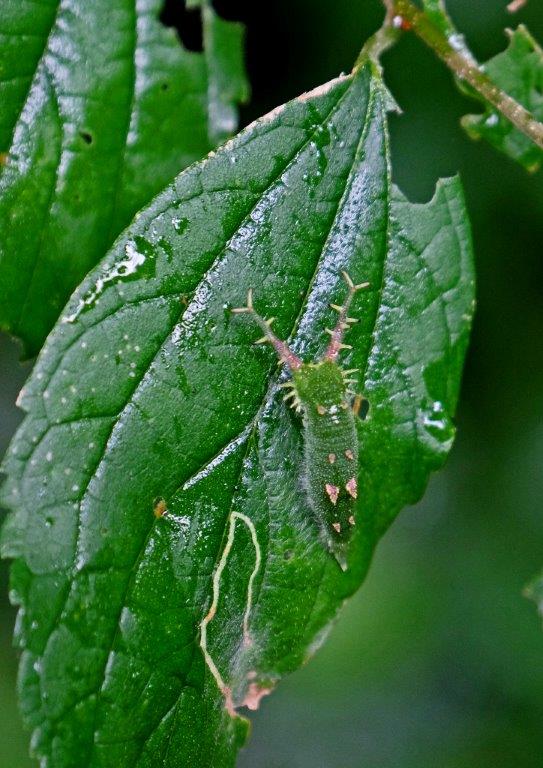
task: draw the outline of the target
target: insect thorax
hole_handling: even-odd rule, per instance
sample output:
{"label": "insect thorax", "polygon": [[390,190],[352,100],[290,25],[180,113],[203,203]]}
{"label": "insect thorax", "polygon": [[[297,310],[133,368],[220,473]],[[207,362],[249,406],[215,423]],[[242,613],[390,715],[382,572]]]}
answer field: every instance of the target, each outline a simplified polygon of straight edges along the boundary
{"label": "insect thorax", "polygon": [[320,362],[304,364],[292,374],[292,380],[299,400],[304,410],[321,406],[327,409],[335,405],[339,407],[347,407],[346,394],[346,387],[342,370],[338,364],[326,359]]}

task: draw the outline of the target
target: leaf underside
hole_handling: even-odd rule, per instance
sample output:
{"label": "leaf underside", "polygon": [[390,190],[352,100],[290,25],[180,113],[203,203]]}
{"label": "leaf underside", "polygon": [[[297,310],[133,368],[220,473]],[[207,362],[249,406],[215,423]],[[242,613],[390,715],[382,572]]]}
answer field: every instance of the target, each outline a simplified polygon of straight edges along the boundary
{"label": "leaf underside", "polygon": [[221,21],[206,2],[202,11],[206,48],[203,54],[184,50],[172,29],[165,28],[158,19],[163,0],[96,0],[84,3],[79,0],[4,0],[0,9],[0,225],[0,327],[23,339],[26,355],[36,354],[75,286],[99,260],[136,212],[188,165],[206,155],[209,150],[237,128],[236,103],[247,98],[247,85],[242,72],[242,27]]}
{"label": "leaf underside", "polygon": [[[507,49],[490,60],[484,65],[483,69],[497,86],[529,110],[539,121],[543,121],[543,52],[526,28],[521,25],[513,32],[509,32],[509,43]],[[462,120],[462,125],[473,139],[484,139],[497,149],[516,161],[529,171],[535,171],[540,167],[543,156],[543,151],[489,103],[485,102],[485,110],[483,114],[465,116]],[[473,97],[478,98],[474,91],[468,91]]]}
{"label": "leaf underside", "polygon": [[[264,562],[255,579],[250,625],[252,645],[244,646],[241,625],[256,554],[247,530],[240,524],[222,576],[217,614],[208,627],[208,648],[239,706],[247,694],[249,678],[256,689],[273,687],[283,675],[296,669],[318,648],[344,600],[361,585],[376,543],[401,508],[421,497],[430,472],[443,464],[454,435],[452,422],[472,314],[474,289],[469,228],[459,181],[442,181],[429,205],[412,205],[391,184],[386,122],[387,94],[377,72],[370,65],[331,82],[262,118],[203,162],[185,171],[142,213],[73,296],[40,357],[19,402],[28,414],[6,458],[4,498],[12,510],[3,533],[3,554],[13,558],[12,597],[21,607],[15,636],[21,652],[20,698],[36,754],[53,768],[229,767],[246,735],[246,720],[230,717],[199,647],[199,625],[211,602],[212,575],[220,557],[231,511],[246,515],[253,521]],[[260,333],[249,319],[230,311],[244,304],[250,287],[260,314],[275,316],[274,330],[306,361],[323,353],[335,313],[328,305],[346,296],[341,270],[371,287],[357,295],[350,312],[361,320],[350,332],[342,364],[359,370],[359,389],[369,400],[369,416],[358,424],[360,455],[356,525],[345,574],[326,549],[306,499],[300,421],[282,400],[284,375],[271,348],[252,344]],[[157,497],[168,511],[159,519],[152,513]]]}

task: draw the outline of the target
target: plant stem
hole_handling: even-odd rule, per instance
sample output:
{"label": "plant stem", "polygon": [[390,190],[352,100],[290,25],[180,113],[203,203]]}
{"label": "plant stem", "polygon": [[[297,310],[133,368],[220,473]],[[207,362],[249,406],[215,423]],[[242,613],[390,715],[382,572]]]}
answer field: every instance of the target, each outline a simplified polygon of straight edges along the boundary
{"label": "plant stem", "polygon": [[454,73],[458,78],[466,82],[479,94],[502,114],[517,128],[526,135],[538,146],[543,149],[543,124],[536,119],[532,113],[503,91],[483,72],[477,63],[471,56],[454,45],[454,41],[446,37],[440,29],[435,26],[425,13],[416,6],[412,0],[382,0],[388,12],[386,22],[394,27],[398,26],[411,29]]}
{"label": "plant stem", "polygon": [[397,41],[400,35],[400,30],[395,28],[392,24],[385,22],[382,27],[367,40],[362,49],[354,65],[355,70],[369,59],[377,61],[383,53]]}

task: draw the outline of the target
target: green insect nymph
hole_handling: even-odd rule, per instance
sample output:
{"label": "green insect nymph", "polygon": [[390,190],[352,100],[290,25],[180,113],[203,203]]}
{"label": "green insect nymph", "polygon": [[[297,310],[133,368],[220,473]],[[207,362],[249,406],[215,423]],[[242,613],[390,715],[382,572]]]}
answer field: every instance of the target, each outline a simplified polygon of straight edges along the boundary
{"label": "green insect nymph", "polygon": [[281,360],[289,369],[292,377],[281,386],[289,390],[284,398],[303,417],[305,484],[309,503],[325,535],[328,547],[343,569],[347,568],[346,550],[355,522],[354,507],[358,492],[357,484],[358,464],[358,442],[356,426],[361,400],[349,387],[356,381],[348,377],[357,369],[343,370],[338,362],[339,352],[351,347],[343,343],[344,334],[357,320],[348,316],[349,307],[356,292],[370,284],[355,284],[344,271],[344,277],[348,287],[348,295],[343,305],[331,305],[339,314],[338,322],[334,330],[327,330],[331,339],[323,358],[316,362],[305,363],[290,350],[287,344],[276,337],[271,330],[273,319],[265,320],[254,310],[251,290],[248,295],[247,306],[235,309],[233,313],[250,313],[265,334],[257,343],[270,342]]}

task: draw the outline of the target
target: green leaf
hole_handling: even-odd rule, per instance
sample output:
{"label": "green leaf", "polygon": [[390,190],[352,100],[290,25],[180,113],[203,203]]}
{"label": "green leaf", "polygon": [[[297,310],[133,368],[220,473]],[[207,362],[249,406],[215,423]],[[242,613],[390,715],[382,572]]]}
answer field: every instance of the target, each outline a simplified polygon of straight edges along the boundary
{"label": "green leaf", "polygon": [[244,26],[238,23],[224,21],[215,13],[210,4],[206,4],[202,9],[204,38],[208,76],[208,104],[210,124],[210,138],[217,145],[236,130],[238,119],[236,104],[249,101],[249,87],[245,72],[243,56]]}
{"label": "green leaf", "polygon": [[[539,121],[543,120],[543,51],[525,27],[521,25],[513,32],[509,32],[509,43],[507,49],[484,64],[483,69],[497,86],[529,110]],[[484,101],[485,109],[483,114],[465,116],[462,121],[463,126],[473,139],[484,139],[496,148],[519,163],[529,171],[536,171],[541,164],[543,156],[542,150],[525,135],[512,125],[509,120],[488,103]],[[468,91],[473,97],[478,98],[474,91]]]}
{"label": "green leaf", "polygon": [[[255,704],[259,694],[305,662],[322,642],[344,600],[361,585],[377,542],[400,509],[422,496],[430,472],[443,464],[454,437],[453,417],[473,309],[473,270],[469,228],[459,181],[442,181],[429,205],[412,205],[391,185],[386,120],[388,98],[377,69],[368,64],[349,76],[342,76],[263,117],[210,157],[181,174],[135,221],[75,293],[45,347],[19,402],[28,413],[7,455],[4,499],[12,509],[3,533],[3,555],[13,557],[12,598],[21,605],[16,635],[21,652],[20,697],[36,754],[56,768],[186,766],[228,768],[246,733],[246,720],[230,716],[202,653],[199,628],[212,600],[212,576],[222,557],[231,511],[253,520],[263,564],[255,575],[249,625],[251,644],[243,644],[242,623],[256,552],[247,529],[239,523],[221,578],[217,614],[208,626],[208,649],[237,704]],[[253,345],[259,333],[249,318],[232,313],[253,287],[256,309],[276,317],[274,328],[306,360],[322,355],[334,313],[329,305],[346,295],[341,271],[371,284],[351,308],[360,321],[350,332],[343,365],[360,369],[360,388],[369,401],[369,416],[358,424],[360,448],[356,526],[345,573],[324,546],[305,494],[300,418],[283,402],[282,373],[271,348]]]}
{"label": "green leaf", "polygon": [[0,327],[22,338],[28,355],[36,354],[73,289],[102,256],[133,215],[184,168],[199,159],[237,127],[236,102],[247,98],[248,88],[242,69],[242,27],[222,21],[208,6],[202,11],[206,54],[184,51],[174,32],[157,21],[163,0],[117,0],[36,2],[8,0],[0,8],[0,150],[5,164],[0,179]]}
{"label": "green leaf", "polygon": [[187,0],[186,7],[193,10],[201,8],[204,37],[204,51],[206,58],[209,82],[208,87],[208,104],[210,120],[210,137],[218,144],[236,130],[238,119],[236,104],[248,101],[250,95],[249,84],[246,76],[243,57],[244,43],[244,25],[233,22],[225,22],[215,13],[209,0]]}

